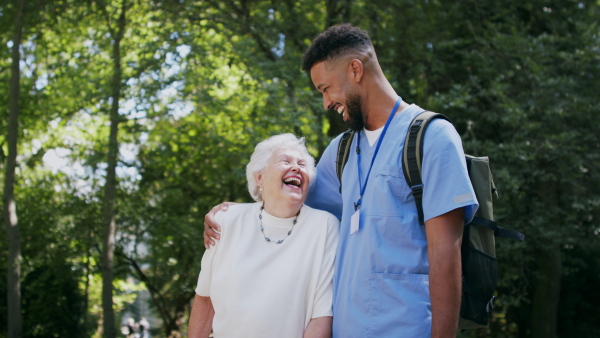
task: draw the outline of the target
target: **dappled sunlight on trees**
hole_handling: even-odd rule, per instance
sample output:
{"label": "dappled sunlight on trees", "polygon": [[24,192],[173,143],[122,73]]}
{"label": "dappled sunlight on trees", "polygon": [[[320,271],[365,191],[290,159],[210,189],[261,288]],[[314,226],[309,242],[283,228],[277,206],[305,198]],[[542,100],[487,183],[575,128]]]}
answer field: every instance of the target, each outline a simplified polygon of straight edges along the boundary
{"label": "dappled sunlight on trees", "polygon": [[[20,277],[15,271],[10,249],[17,241],[10,223],[0,229],[0,272],[10,277],[0,280],[0,337],[15,337],[7,328],[18,302],[23,337],[69,336],[86,337],[115,336],[131,314],[131,305],[141,291],[149,294],[154,336],[169,336],[173,331],[184,334],[204,249],[202,235],[204,213],[221,201],[249,202],[244,168],[256,143],[274,134],[288,132],[306,137],[309,150],[317,159],[331,140],[345,128],[337,112],[323,111],[321,99],[307,74],[300,72],[301,56],[311,39],[329,25],[349,21],[369,31],[385,74],[404,100],[451,117],[469,154],[489,156],[500,196],[495,212],[499,225],[526,233],[526,243],[497,240],[500,275],[498,298],[488,329],[460,332],[461,337],[568,337],[599,336],[598,312],[600,273],[600,134],[598,94],[600,90],[600,6],[597,1],[428,1],[422,0],[374,1],[163,1],[105,0],[23,1],[22,41],[14,38],[18,23],[18,2],[0,0],[0,163],[5,211],[13,186],[20,238]],[[17,88],[11,80],[16,45],[19,53]],[[20,295],[8,291],[11,276],[18,276]],[[11,176],[11,158],[15,160],[14,181]]]}

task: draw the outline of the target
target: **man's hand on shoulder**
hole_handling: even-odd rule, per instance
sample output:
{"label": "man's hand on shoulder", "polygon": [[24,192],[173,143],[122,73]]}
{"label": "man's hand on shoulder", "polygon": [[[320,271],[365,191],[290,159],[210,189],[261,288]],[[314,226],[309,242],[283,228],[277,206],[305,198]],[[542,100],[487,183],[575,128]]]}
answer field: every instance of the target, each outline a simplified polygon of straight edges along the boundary
{"label": "man's hand on shoulder", "polygon": [[237,204],[232,202],[224,202],[214,207],[205,215],[204,226],[204,231],[203,235],[205,248],[208,249],[216,244],[215,239],[220,240],[220,235],[221,227],[216,222],[214,218],[217,212],[222,211],[227,211],[230,205]]}

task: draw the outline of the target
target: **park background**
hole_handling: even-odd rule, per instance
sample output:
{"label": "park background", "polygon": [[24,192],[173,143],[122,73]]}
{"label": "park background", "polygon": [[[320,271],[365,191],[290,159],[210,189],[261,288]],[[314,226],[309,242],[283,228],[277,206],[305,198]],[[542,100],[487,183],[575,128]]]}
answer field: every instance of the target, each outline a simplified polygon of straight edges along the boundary
{"label": "park background", "polygon": [[0,230],[0,280],[0,337],[114,337],[128,317],[152,316],[155,337],[184,336],[203,251],[203,214],[220,201],[250,201],[243,171],[255,144],[273,134],[289,132],[305,136],[310,151],[317,159],[334,136],[345,129],[338,114],[323,109],[320,95],[300,67],[302,54],[313,37],[330,25],[347,21],[360,26],[371,34],[382,68],[403,100],[450,116],[462,137],[466,153],[489,156],[500,196],[495,209],[499,225],[526,233],[526,243],[499,239],[497,243],[500,277],[496,304],[488,328],[459,334],[463,337],[600,337],[600,134],[598,94],[600,90],[600,2],[596,0],[452,0],[302,0],[0,0],[0,159],[4,225]]}

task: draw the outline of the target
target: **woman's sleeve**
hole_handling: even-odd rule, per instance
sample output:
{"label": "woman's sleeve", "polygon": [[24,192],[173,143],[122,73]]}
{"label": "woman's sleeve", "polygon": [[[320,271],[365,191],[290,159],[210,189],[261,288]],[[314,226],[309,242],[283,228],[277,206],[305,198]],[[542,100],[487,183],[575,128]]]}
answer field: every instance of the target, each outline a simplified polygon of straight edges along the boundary
{"label": "woman's sleeve", "polygon": [[332,282],[334,270],[335,257],[337,249],[339,232],[339,222],[333,215],[327,214],[327,229],[326,240],[320,273],[315,295],[314,305],[311,318],[315,318],[327,316],[332,316],[333,286]]}
{"label": "woman's sleeve", "polygon": [[[195,289],[197,295],[205,297],[210,297],[211,280],[212,280],[213,263],[219,246],[220,240],[215,240],[216,244],[205,251],[201,263],[201,270],[199,276],[196,291]],[[223,212],[218,212],[215,216],[216,222],[220,224],[224,224]],[[224,235],[222,229],[221,236],[221,240]],[[223,230],[226,227],[222,227]]]}

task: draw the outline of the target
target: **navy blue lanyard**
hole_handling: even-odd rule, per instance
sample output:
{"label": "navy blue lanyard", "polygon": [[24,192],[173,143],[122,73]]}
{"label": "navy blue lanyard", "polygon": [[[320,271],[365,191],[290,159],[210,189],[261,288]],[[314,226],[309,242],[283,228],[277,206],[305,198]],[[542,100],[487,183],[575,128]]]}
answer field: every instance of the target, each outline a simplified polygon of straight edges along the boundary
{"label": "navy blue lanyard", "polygon": [[[400,96],[391,112],[380,136],[379,137],[377,145],[364,183],[360,188],[360,195],[358,201],[354,203],[355,211],[360,207],[362,197],[365,191],[372,167],[378,153],[381,143],[392,120],[402,100]],[[360,150],[359,148],[361,140],[362,131],[358,133],[357,146],[357,157],[358,171],[359,185],[362,180],[361,178],[360,159]]]}

